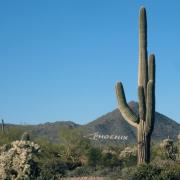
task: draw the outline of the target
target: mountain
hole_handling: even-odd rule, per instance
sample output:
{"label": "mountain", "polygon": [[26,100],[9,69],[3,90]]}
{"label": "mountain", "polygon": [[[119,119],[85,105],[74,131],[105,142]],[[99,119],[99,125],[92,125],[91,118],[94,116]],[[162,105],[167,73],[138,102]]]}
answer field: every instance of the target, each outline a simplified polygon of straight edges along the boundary
{"label": "mountain", "polygon": [[[60,133],[62,129],[67,130],[77,129],[77,128],[81,126],[73,122],[69,121],[59,121],[51,123],[49,122],[43,124],[33,125],[20,125],[6,124],[6,129],[5,129],[7,133],[14,133],[14,130],[16,134],[21,134],[26,131],[27,132],[29,132],[31,137],[34,139],[38,139],[41,138],[50,140],[52,142],[59,143],[60,141],[59,142]],[[20,133],[17,133],[18,132]]]}
{"label": "mountain", "polygon": [[46,138],[53,142],[58,142],[60,131],[62,128],[71,130],[72,129],[79,128],[77,127],[81,126],[73,122],[69,121],[59,121],[52,123],[48,122],[44,124],[34,125],[31,127],[31,131],[33,135],[37,137],[41,137]]}
{"label": "mountain", "polygon": [[[84,126],[84,127],[89,134],[93,133],[98,132],[98,134],[110,135],[114,134],[112,135],[128,136],[128,142],[135,142],[136,140],[136,129],[127,123],[123,118],[119,110],[115,108],[115,110],[104,115]],[[155,114],[155,121],[154,130],[152,135],[152,139],[156,141],[158,141],[168,137],[168,136],[171,138],[176,139],[178,134],[180,133],[180,124],[179,124],[173,120],[164,115],[157,112]],[[129,104],[130,108],[137,114],[138,110],[138,103],[131,101]]]}
{"label": "mountain", "polygon": [[[60,136],[60,132],[64,130],[65,131],[76,130],[80,132],[85,136],[90,138],[94,138],[97,133],[99,138],[96,143],[108,143],[112,142],[113,144],[121,142],[128,143],[132,143],[136,142],[136,129],[134,128],[125,121],[122,116],[118,109],[116,109],[104,115],[89,123],[85,125],[80,125],[70,121],[60,121],[52,123],[48,123],[36,125],[8,125],[11,126],[16,126],[19,130],[24,131],[29,131],[33,138],[42,138],[49,139],[50,141],[59,143],[62,140],[59,141]],[[171,119],[164,115],[156,112],[155,117],[155,125],[154,130],[152,136],[152,141],[159,141],[168,137],[175,139],[180,132],[180,124]],[[136,113],[138,112],[138,103],[131,101],[129,104],[130,108]],[[114,140],[110,138],[115,136],[121,138],[119,140]],[[120,140],[124,137],[128,138],[124,140]]]}

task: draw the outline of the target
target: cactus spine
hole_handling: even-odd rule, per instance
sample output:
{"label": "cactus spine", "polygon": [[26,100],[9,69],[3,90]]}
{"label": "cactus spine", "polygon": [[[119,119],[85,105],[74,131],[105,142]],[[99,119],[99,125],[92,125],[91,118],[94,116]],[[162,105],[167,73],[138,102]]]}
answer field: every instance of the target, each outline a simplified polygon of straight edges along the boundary
{"label": "cactus spine", "polygon": [[148,61],[147,48],[147,26],[146,11],[144,7],[140,8],[139,23],[139,56],[138,85],[138,89],[139,111],[138,117],[129,107],[126,101],[125,95],[122,83],[118,82],[116,85],[116,93],[118,102],[118,106],[121,113],[124,119],[131,125],[137,128],[137,138],[138,160],[138,164],[149,163],[150,159],[150,145],[151,135],[154,127],[155,111],[155,55],[151,54]]}

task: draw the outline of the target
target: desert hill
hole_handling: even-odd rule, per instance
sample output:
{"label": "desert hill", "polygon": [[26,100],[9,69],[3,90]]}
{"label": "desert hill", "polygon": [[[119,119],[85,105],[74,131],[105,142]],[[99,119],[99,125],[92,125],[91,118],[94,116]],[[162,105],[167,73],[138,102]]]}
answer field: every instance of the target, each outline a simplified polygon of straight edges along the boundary
{"label": "desert hill", "polygon": [[[121,114],[118,109],[116,109],[100,117],[86,125],[85,126],[88,132],[91,133],[95,132],[99,132],[99,134],[110,134],[123,135],[128,136],[128,142],[135,142],[136,138],[136,129],[127,123],[123,118]],[[175,139],[180,132],[180,124],[164,115],[157,112],[156,111],[155,118],[155,125],[152,137],[153,140],[158,141],[168,137]],[[130,108],[136,113],[138,112],[138,103],[131,101],[129,104]]]}
{"label": "desert hill", "polygon": [[[116,109],[94,120],[89,123],[84,125],[80,125],[70,121],[60,121],[52,123],[48,123],[36,125],[9,125],[11,126],[15,126],[24,131],[29,131],[33,137],[38,138],[43,138],[48,139],[53,142],[59,142],[57,143],[61,142],[61,140],[59,141],[60,137],[60,132],[63,128],[66,131],[74,130],[79,131],[85,136],[89,137],[89,134],[93,135],[91,134],[97,133],[101,135],[110,135],[127,136],[128,138],[125,143],[132,143],[136,142],[136,130],[125,121],[122,116],[118,109]],[[155,124],[154,131],[152,135],[152,140],[157,141],[161,140],[168,137],[175,139],[180,132],[180,124],[166,116],[157,112],[156,111],[155,118]],[[131,101],[129,104],[130,108],[136,113],[138,112],[138,103]],[[99,140],[101,142],[105,142],[100,140]],[[104,141],[108,142],[108,140]]]}

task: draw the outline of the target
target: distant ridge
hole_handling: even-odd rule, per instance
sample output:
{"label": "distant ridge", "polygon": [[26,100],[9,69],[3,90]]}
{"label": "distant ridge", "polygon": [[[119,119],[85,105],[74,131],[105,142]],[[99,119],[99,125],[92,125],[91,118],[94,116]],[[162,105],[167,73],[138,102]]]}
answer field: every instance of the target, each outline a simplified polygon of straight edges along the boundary
{"label": "distant ridge", "polygon": [[[119,110],[117,109],[116,109],[111,112],[108,113],[85,125],[80,125],[75,123],[71,121],[59,121],[52,123],[48,122],[43,124],[33,125],[9,125],[11,126],[22,127],[20,128],[26,130],[31,133],[33,137],[38,138],[43,138],[48,139],[52,142],[57,142],[57,143],[61,142],[61,140],[59,141],[60,136],[60,132],[63,128],[67,130],[74,130],[80,131],[85,135],[96,133],[98,133],[102,135],[119,135],[128,136],[128,141],[127,139],[126,143],[135,143],[136,141],[136,129],[135,129],[126,122],[123,118]],[[169,136],[171,138],[176,139],[178,134],[180,133],[180,124],[164,115],[157,112],[156,111],[155,118],[155,125],[154,130],[152,136],[152,140],[155,141],[159,141]],[[130,108],[136,113],[138,112],[138,103],[131,101],[129,104]]]}
{"label": "distant ridge", "polygon": [[[135,142],[136,140],[136,129],[135,129],[126,122],[123,118],[119,110],[117,109],[116,109],[108,113],[85,125],[86,128],[89,133],[98,132],[101,134],[115,134],[124,135],[128,136],[128,142]],[[178,134],[180,133],[180,124],[179,124],[173,120],[164,115],[157,112],[156,111],[155,118],[155,124],[154,131],[152,135],[152,139],[156,141],[158,141],[168,137],[168,136],[171,138],[176,139]],[[129,104],[130,108],[137,114],[138,110],[138,103],[131,101]]]}

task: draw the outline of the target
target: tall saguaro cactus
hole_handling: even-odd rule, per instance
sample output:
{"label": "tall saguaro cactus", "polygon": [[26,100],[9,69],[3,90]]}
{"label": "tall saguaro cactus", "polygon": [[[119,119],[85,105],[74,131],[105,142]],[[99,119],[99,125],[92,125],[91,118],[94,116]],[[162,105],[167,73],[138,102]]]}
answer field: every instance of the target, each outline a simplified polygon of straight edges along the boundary
{"label": "tall saguaro cactus", "polygon": [[144,7],[140,8],[139,23],[139,54],[138,87],[139,110],[138,116],[130,109],[126,101],[125,95],[122,83],[118,82],[116,85],[116,91],[119,109],[124,119],[131,125],[137,128],[137,132],[138,160],[138,164],[147,163],[150,161],[150,145],[151,135],[154,127],[155,111],[155,55],[151,54],[148,61],[147,48],[147,26],[146,11]]}

